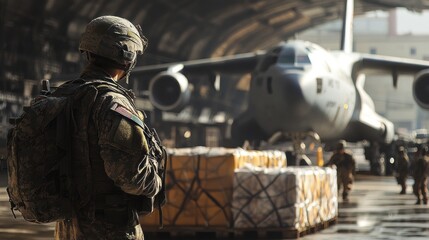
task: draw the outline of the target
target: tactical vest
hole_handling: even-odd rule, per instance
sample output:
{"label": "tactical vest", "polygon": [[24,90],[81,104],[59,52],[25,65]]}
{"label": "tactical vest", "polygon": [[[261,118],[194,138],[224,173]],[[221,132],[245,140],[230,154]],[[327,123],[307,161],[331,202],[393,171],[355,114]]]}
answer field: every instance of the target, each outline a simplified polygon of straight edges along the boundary
{"label": "tactical vest", "polygon": [[[83,208],[83,211],[88,219],[97,219],[115,224],[123,224],[130,220],[130,210],[135,211],[141,214],[147,214],[152,212],[154,207],[154,199],[150,199],[143,196],[137,196],[124,193],[119,187],[115,186],[112,180],[107,176],[104,166],[104,162],[99,153],[100,149],[98,141],[98,134],[93,117],[101,97],[109,97],[116,94],[126,97],[134,114],[139,115],[134,102],[134,96],[127,90],[116,84],[100,80],[86,80],[94,85],[98,91],[97,98],[90,103],[85,100],[79,101],[79,105],[83,110],[76,113],[76,125],[79,129],[73,139],[73,165],[72,167],[77,188],[79,199],[77,206]],[[156,137],[156,133],[152,132],[144,123],[144,118],[138,124],[143,128],[145,137],[148,144],[146,147],[148,152],[157,159],[163,159],[162,153],[163,149],[159,141]],[[165,204],[165,193],[160,194],[159,206]],[[91,105],[91,111],[84,107]],[[159,171],[165,171],[160,167]]]}

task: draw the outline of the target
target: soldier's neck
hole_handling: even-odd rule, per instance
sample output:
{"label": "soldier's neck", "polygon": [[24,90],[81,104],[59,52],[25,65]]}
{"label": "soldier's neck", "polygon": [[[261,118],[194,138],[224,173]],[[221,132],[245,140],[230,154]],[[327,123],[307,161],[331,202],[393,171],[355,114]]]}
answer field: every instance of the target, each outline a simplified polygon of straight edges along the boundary
{"label": "soldier's neck", "polygon": [[117,81],[122,78],[125,72],[123,70],[117,69],[108,69],[107,71],[110,76],[111,76],[114,81]]}

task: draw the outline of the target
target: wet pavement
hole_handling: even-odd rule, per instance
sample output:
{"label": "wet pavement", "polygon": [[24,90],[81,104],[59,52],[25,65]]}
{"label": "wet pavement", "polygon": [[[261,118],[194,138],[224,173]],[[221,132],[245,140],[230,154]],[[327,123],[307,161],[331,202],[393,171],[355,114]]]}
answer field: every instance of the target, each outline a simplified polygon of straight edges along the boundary
{"label": "wet pavement", "polygon": [[[361,240],[370,239],[389,239],[396,240],[403,239],[412,240],[429,239],[429,206],[423,205],[414,205],[416,200],[411,191],[412,179],[407,180],[408,188],[408,193],[405,195],[399,195],[400,188],[393,177],[382,177],[359,174],[357,177],[348,203],[343,203],[340,199],[338,222],[334,225],[318,232],[301,237],[302,240],[349,240],[357,239]],[[6,180],[4,171],[0,173],[0,239],[33,240],[42,240],[53,239],[54,224],[34,224],[25,222],[17,213],[17,219],[14,219],[10,211],[5,190]],[[145,239],[151,239],[149,236]]]}
{"label": "wet pavement", "polygon": [[317,233],[302,237],[303,240],[351,240],[356,239],[385,240],[394,240],[398,239],[417,240],[429,239],[429,205],[415,205],[416,199],[412,192],[413,179],[408,179],[407,183],[408,187],[406,195],[400,195],[400,186],[396,184],[396,180],[392,176],[388,177],[384,177],[364,175],[358,175],[350,196],[350,201],[344,204],[340,199],[338,220],[337,224],[330,227]]}

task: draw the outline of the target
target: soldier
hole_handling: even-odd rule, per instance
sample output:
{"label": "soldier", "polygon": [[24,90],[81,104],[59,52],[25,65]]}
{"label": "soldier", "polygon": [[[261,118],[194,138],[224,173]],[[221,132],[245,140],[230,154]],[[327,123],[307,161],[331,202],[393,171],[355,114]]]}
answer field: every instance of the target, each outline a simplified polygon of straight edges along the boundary
{"label": "soldier", "polygon": [[332,156],[329,161],[325,166],[330,166],[335,165],[337,169],[337,177],[338,191],[340,191],[341,185],[343,188],[342,197],[344,201],[348,201],[348,196],[351,189],[355,173],[356,164],[354,159],[351,154],[345,152],[345,148],[346,144],[345,141],[340,141],[336,147],[336,152]]}
{"label": "soldier", "polygon": [[417,158],[414,162],[413,173],[414,180],[413,191],[417,198],[416,204],[422,204],[421,200],[423,200],[423,204],[427,205],[428,201],[427,176],[428,176],[429,164],[428,147],[426,146],[422,146],[417,156]]}
{"label": "soldier", "polygon": [[[143,114],[135,108],[133,94],[119,85],[118,81],[127,79],[136,62],[137,55],[142,54],[148,42],[141,33],[141,29],[125,19],[113,16],[103,16],[94,19],[86,27],[80,41],[79,50],[85,55],[89,62],[86,68],[81,74],[81,82],[94,81],[104,86],[104,91],[99,85],[96,99],[82,99],[80,103],[72,103],[76,106],[86,106],[93,105],[89,112],[84,112],[77,110],[73,113],[79,131],[85,128],[87,136],[73,136],[72,141],[73,151],[72,168],[73,184],[76,189],[77,197],[73,203],[74,211],[72,219],[56,222],[55,239],[144,239],[143,232],[139,223],[138,210],[131,203],[129,196],[141,195],[151,199],[159,192],[162,186],[162,182],[158,172],[158,162],[149,154],[151,142],[144,134],[145,128]],[[57,91],[68,87],[63,85]]]}
{"label": "soldier", "polygon": [[401,185],[401,189],[400,194],[406,194],[406,180],[408,176],[409,166],[409,159],[407,155],[403,146],[398,147],[397,167],[397,176],[396,176],[398,185]]}

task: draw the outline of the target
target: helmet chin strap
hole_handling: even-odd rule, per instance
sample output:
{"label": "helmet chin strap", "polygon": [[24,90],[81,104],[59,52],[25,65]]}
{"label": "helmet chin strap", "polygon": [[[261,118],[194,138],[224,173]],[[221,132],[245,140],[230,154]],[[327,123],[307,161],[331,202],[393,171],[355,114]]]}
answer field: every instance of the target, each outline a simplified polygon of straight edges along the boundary
{"label": "helmet chin strap", "polygon": [[136,61],[134,60],[125,70],[124,68],[124,73],[122,77],[119,79],[118,80],[118,81],[122,81],[125,80],[126,84],[129,84],[129,77],[132,70],[135,66],[136,65]]}
{"label": "helmet chin strap", "polygon": [[121,81],[125,80],[126,84],[129,84],[129,79],[130,71],[126,71],[121,78],[116,81],[120,82],[119,81],[123,82]]}

